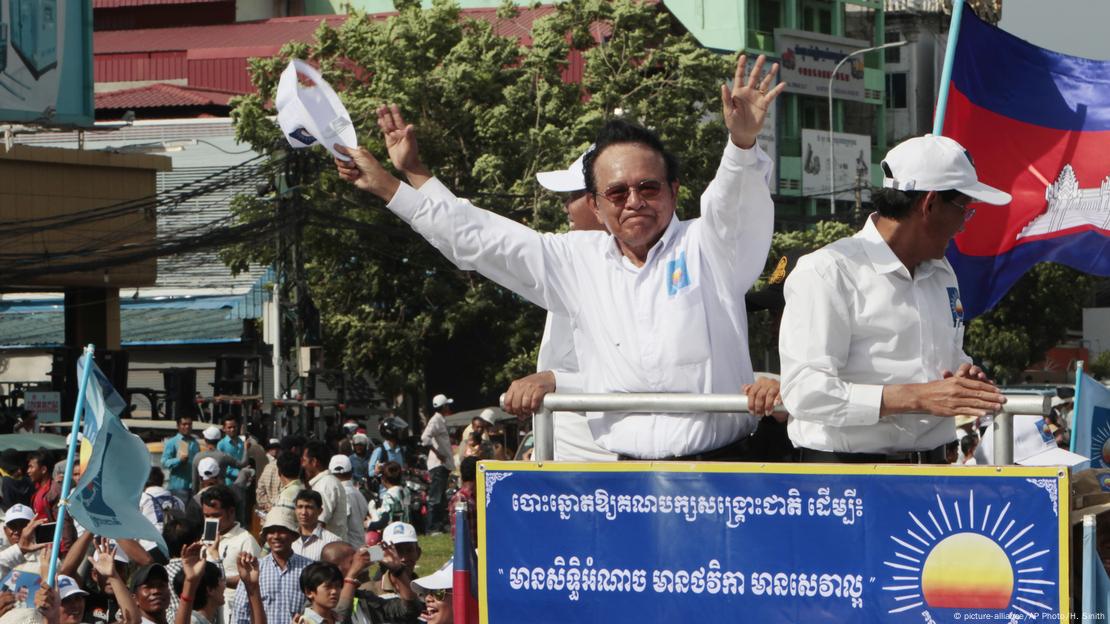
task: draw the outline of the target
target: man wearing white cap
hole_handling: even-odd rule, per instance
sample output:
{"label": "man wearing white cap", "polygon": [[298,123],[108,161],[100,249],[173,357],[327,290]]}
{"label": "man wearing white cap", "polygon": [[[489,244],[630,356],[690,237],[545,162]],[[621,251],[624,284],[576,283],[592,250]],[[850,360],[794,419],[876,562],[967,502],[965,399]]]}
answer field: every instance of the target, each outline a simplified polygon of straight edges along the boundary
{"label": "man wearing white cap", "polygon": [[907,140],[892,149],[883,162],[884,184],[871,195],[877,212],[871,215],[860,232],[801,258],[785,282],[785,307],[779,342],[782,365],[782,393],[790,418],[787,430],[803,461],[847,463],[945,463],[944,445],[956,439],[954,419],[957,415],[983,416],[1000,408],[1005,398],[963,351],[964,323],[956,276],[944,256],[948,244],[975,212],[974,201],[1003,206],[1011,196],[979,181],[970,155],[953,139],[928,135]]}
{"label": "man wearing white cap", "polygon": [[10,545],[0,552],[0,579],[4,578],[12,570],[26,563],[38,561],[38,553],[51,544],[36,544],[33,537],[34,528],[41,524],[44,520],[34,521],[34,511],[28,506],[21,504],[15,504],[8,508],[4,515],[4,531],[5,537]]}
{"label": "man wearing white cap", "polygon": [[352,476],[352,463],[346,455],[339,454],[332,457],[329,463],[329,472],[339,480],[342,485],[347,497],[347,535],[341,535],[344,541],[356,547],[364,545],[366,532],[364,526],[368,511],[368,503],[366,499],[354,484]]}
{"label": "man wearing white cap", "polygon": [[445,416],[451,415],[453,400],[442,394],[436,394],[432,400],[433,414],[421,435],[421,444],[428,447],[427,464],[431,479],[428,492],[428,532],[446,532],[448,523],[446,507],[447,501],[446,492],[449,475],[455,468],[448,429],[445,420]]}
{"label": "man wearing white cap", "polygon": [[242,461],[236,459],[221,451],[217,447],[224,434],[220,428],[213,425],[203,431],[202,450],[193,457],[193,480],[192,489],[194,493],[199,492],[200,487],[197,467],[204,458],[212,458],[216,460],[220,468],[220,476],[226,478],[228,467],[242,468],[247,466],[248,462],[245,454]]}

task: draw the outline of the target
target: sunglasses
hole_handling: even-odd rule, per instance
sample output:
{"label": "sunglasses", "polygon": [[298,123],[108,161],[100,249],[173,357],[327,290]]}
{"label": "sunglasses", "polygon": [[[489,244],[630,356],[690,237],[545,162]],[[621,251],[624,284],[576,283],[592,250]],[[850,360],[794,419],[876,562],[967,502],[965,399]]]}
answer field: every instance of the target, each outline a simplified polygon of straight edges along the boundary
{"label": "sunglasses", "polygon": [[437,601],[443,601],[448,598],[452,596],[452,589],[438,589],[429,591],[429,594]]}
{"label": "sunglasses", "polygon": [[657,180],[652,179],[643,180],[632,187],[623,183],[619,183],[609,187],[600,193],[606,200],[615,205],[624,205],[633,189],[635,190],[639,197],[646,200],[650,200],[656,198],[660,193],[663,187],[663,183]]}

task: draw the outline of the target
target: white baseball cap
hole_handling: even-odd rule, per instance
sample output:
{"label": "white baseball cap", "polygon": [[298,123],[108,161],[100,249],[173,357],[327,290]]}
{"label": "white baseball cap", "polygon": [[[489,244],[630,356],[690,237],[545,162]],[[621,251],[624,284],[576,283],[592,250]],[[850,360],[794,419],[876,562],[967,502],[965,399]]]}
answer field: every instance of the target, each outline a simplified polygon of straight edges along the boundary
{"label": "white baseball cap", "polygon": [[955,190],[976,200],[995,205],[1005,205],[1010,203],[1012,198],[1010,194],[985,184],[979,181],[971,156],[964,147],[951,138],[927,134],[906,140],[890,150],[882,162],[884,173],[883,187],[906,191],[938,191]]}
{"label": "white baseball cap", "polygon": [[432,402],[433,408],[439,408],[449,404],[453,404],[453,399],[449,398],[443,394],[438,394],[433,397]]}
{"label": "white baseball cap", "polygon": [[8,508],[4,516],[4,523],[8,524],[14,521],[24,520],[28,521],[33,520],[35,514],[31,508],[22,504],[15,504]]}
{"label": "white baseball cap", "polygon": [[[1015,464],[1026,466],[1077,466],[1088,461],[1088,458],[1058,447],[1052,435],[1044,432],[1043,416],[1016,414],[1012,416],[1013,438],[1013,459]],[[994,428],[989,426],[984,434],[980,445],[989,461],[993,463]]]}
{"label": "white baseball cap", "polygon": [[352,470],[352,466],[349,458],[345,455],[337,454],[330,459],[329,466],[329,472],[333,474],[350,474]]}
{"label": "white baseball cap", "polygon": [[[303,61],[293,59],[281,75],[275,100],[278,122],[289,144],[295,148],[310,147],[318,141],[334,156],[342,160],[350,160],[347,156],[340,154],[333,147],[338,143],[349,149],[357,148],[357,136],[349,114],[337,95],[317,70]],[[298,74],[308,77],[315,86],[305,87],[300,84]]]}
{"label": "white baseball cap", "polygon": [[382,533],[382,542],[389,544],[414,543],[418,542],[417,534],[415,528],[410,524],[398,521],[388,524]]}
{"label": "white baseball cap", "polygon": [[446,561],[437,571],[430,575],[416,579],[411,584],[418,593],[424,594],[435,590],[448,589],[452,589],[454,580],[453,563],[453,557]]}
{"label": "white baseball cap", "polygon": [[584,157],[596,147],[592,145],[565,170],[561,170],[540,172],[536,174],[537,181],[546,189],[556,192],[572,192],[585,190],[584,169]]}
{"label": "white baseball cap", "polygon": [[56,580],[56,586],[59,593],[59,599],[63,601],[72,596],[77,595],[88,595],[88,593],[79,586],[75,579],[69,576],[63,575],[57,575]]}
{"label": "white baseball cap", "polygon": [[494,410],[490,408],[486,408],[481,411],[479,415],[480,419],[490,424],[494,424],[494,418],[495,414]]}
{"label": "white baseball cap", "polygon": [[200,460],[197,465],[198,475],[203,478],[215,478],[220,472],[220,467],[218,461],[212,457],[205,457]]}
{"label": "white baseball cap", "polygon": [[357,445],[358,444],[368,445],[369,439],[367,435],[363,433],[355,433],[352,438],[352,443]]}
{"label": "white baseball cap", "polygon": [[222,436],[222,432],[219,427],[213,425],[206,428],[203,432],[203,437],[207,440],[212,441],[216,441],[220,440]]}

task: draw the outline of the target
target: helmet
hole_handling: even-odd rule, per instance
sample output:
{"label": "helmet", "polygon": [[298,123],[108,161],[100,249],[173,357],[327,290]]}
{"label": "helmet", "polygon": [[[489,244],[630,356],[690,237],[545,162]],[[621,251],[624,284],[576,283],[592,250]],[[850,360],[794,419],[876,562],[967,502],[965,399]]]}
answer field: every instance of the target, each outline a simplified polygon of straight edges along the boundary
{"label": "helmet", "polygon": [[401,418],[394,415],[390,415],[382,419],[379,425],[379,434],[384,438],[391,438],[400,441],[407,437],[409,429],[408,423]]}

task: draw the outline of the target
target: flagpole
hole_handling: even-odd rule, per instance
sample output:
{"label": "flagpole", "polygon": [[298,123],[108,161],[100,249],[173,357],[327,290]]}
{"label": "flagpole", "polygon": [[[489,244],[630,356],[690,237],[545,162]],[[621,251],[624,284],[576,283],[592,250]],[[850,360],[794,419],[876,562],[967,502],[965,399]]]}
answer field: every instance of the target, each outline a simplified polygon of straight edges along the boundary
{"label": "flagpole", "polygon": [[68,444],[68,451],[65,470],[51,552],[47,583],[50,587],[54,587],[64,523],[70,491],[77,448],[79,444],[79,434],[85,403],[85,396],[93,365],[94,344],[90,344],[85,348],[84,361],[84,369],[80,380],[73,422]]}
{"label": "flagpole", "polygon": [[1071,423],[1070,429],[1071,433],[1069,448],[1071,452],[1076,453],[1077,441],[1075,434],[1077,430],[1077,420],[1080,415],[1078,410],[1082,383],[1082,378],[1084,374],[1083,367],[1084,362],[1080,359],[1077,364]]}
{"label": "flagpole", "polygon": [[942,136],[952,72],[965,2],[964,0],[953,0],[952,16],[949,29],[944,62],[939,88],[936,111],[934,116],[933,135]]}

